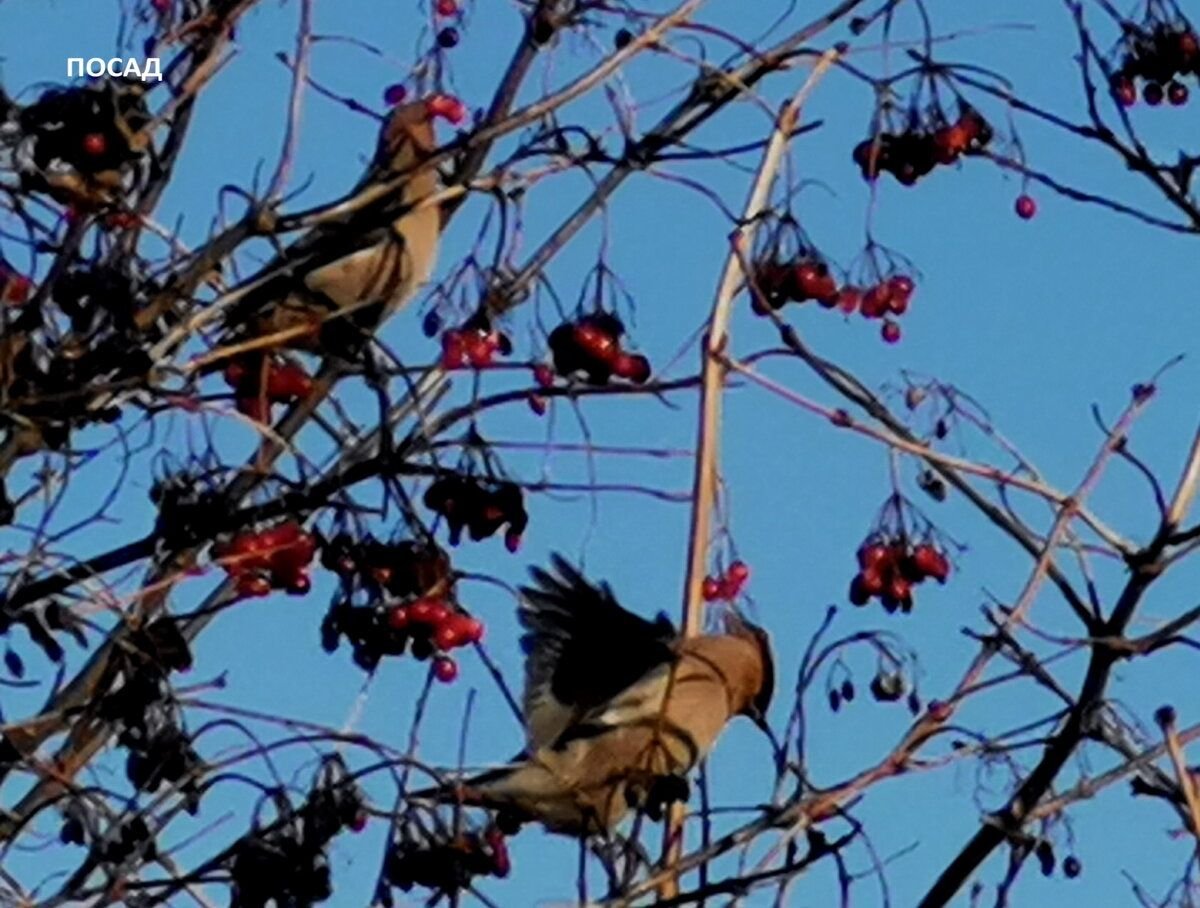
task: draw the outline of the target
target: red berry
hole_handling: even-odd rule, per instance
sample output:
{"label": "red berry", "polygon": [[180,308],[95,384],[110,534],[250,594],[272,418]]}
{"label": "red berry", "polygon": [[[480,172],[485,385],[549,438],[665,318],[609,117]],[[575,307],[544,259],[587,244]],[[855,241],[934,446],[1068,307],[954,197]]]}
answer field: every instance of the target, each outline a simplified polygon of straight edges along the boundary
{"label": "red berry", "polygon": [[899,324],[891,319],[886,319],[881,328],[881,336],[884,341],[889,344],[896,344],[901,338],[901,329]]}
{"label": "red berry", "polygon": [[83,139],[83,148],[86,153],[93,156],[98,156],[104,154],[107,149],[107,139],[103,133],[93,132],[85,135]]}
{"label": "red berry", "polygon": [[28,277],[18,274],[11,274],[3,286],[2,300],[6,303],[16,305],[23,303],[27,300],[32,283]]}
{"label": "red berry", "polygon": [[433,660],[433,672],[434,676],[439,682],[446,683],[451,683],[458,677],[458,666],[454,659],[448,656],[440,656]]}
{"label": "red berry", "polygon": [[311,589],[311,580],[309,576],[306,572],[298,572],[290,577],[285,584],[288,592],[293,595],[306,595]]}
{"label": "red berry", "polygon": [[433,117],[441,117],[456,125],[465,120],[467,113],[466,105],[459,99],[451,95],[438,94],[433,96],[426,102],[429,115]]}
{"label": "red berry", "polygon": [[908,296],[914,292],[915,284],[913,280],[910,276],[901,274],[892,276],[887,283],[892,294],[900,294]]}
{"label": "red berry", "polygon": [[885,585],[885,577],[882,568],[864,568],[859,575],[863,587],[870,596],[878,595],[883,592]]}
{"label": "red berry", "polygon": [[406,99],[408,92],[406,86],[401,83],[396,83],[386,87],[383,94],[384,102],[389,105],[399,105]]}
{"label": "red berry", "polygon": [[369,817],[365,810],[358,810],[349,823],[349,827],[353,833],[358,833],[364,830],[367,825]]}
{"label": "red berry", "polygon": [[843,287],[839,293],[837,300],[837,307],[848,316],[858,310],[862,297],[861,291],[855,287]]}
{"label": "red berry", "polygon": [[456,47],[461,39],[458,30],[452,27],[445,27],[438,32],[436,39],[439,46],[445,49],[450,49]]}
{"label": "red berry", "polygon": [[750,568],[742,561],[736,560],[730,564],[727,573],[727,577],[739,586],[743,585],[749,579],[750,573]]}
{"label": "red berry", "polygon": [[857,606],[865,606],[869,601],[873,594],[868,588],[865,582],[862,574],[857,574],[852,580],[850,586],[848,596],[851,603]]}
{"label": "red berry", "polygon": [[450,17],[454,16],[458,13],[458,9],[456,0],[437,0],[435,8],[437,15],[445,17]]}
{"label": "red berry", "polygon": [[1200,44],[1195,33],[1189,30],[1182,32],[1178,35],[1177,44],[1178,52],[1183,59],[1190,62],[1192,58],[1200,54]]}
{"label": "red berry", "polygon": [[434,605],[440,604],[432,600],[428,599],[419,599],[408,606],[408,617],[410,622],[414,624],[428,625],[433,623]]}
{"label": "red berry", "polygon": [[388,623],[390,627],[396,630],[401,630],[407,627],[410,622],[410,614],[408,608],[401,605],[390,610],[387,616]]}
{"label": "red berry", "polygon": [[509,528],[505,535],[504,540],[506,549],[511,553],[515,554],[520,548],[522,540],[521,534]]}
{"label": "red berry", "polygon": [[1137,103],[1137,90],[1134,81],[1128,77],[1119,75],[1113,78],[1111,85],[1112,91],[1118,102],[1125,107],[1130,107]]}
{"label": "red berry", "polygon": [[1168,85],[1167,92],[1167,96],[1169,103],[1173,106],[1181,106],[1187,103],[1189,92],[1187,86],[1179,82],[1173,81]]}
{"label": "red berry", "polygon": [[236,405],[238,411],[253,420],[260,423],[268,423],[270,419],[270,403],[260,396],[256,396],[239,398]]}
{"label": "red berry", "polygon": [[492,365],[496,345],[493,336],[476,331],[469,331],[462,338],[466,358],[470,365],[476,368],[484,368]]}
{"label": "red berry", "polygon": [[1035,200],[1030,196],[1026,194],[1022,194],[1016,199],[1014,207],[1016,213],[1021,219],[1028,220],[1034,217],[1037,211],[1037,205]]}
{"label": "red berry", "polygon": [[911,557],[912,566],[922,575],[932,578],[943,584],[949,575],[950,569],[949,563],[945,556],[930,544],[920,544],[914,550]]}
{"label": "red berry", "polygon": [[456,619],[465,643],[479,643],[483,638],[485,630],[484,624],[477,619],[469,616],[460,616]]}
{"label": "red berry", "polygon": [[130,229],[137,225],[139,221],[138,216],[132,212],[126,211],[119,211],[109,214],[105,219],[104,224],[107,229],[114,230],[121,230]]}
{"label": "red berry", "polygon": [[272,589],[271,581],[265,575],[258,573],[244,573],[237,576],[236,587],[237,594],[241,597],[263,597],[269,595]]}
{"label": "red berry", "polygon": [[1156,82],[1148,82],[1143,86],[1142,95],[1143,99],[1149,106],[1157,106],[1163,101],[1164,95],[1164,91],[1162,85]]}
{"label": "red berry", "polygon": [[444,369],[449,370],[462,368],[466,365],[468,360],[467,345],[462,333],[454,329],[445,332],[442,337],[442,351],[441,364]]}
{"label": "red berry", "polygon": [[223,371],[223,377],[227,385],[232,388],[237,388],[243,381],[246,377],[247,371],[245,364],[239,361],[235,360],[229,363]]}
{"label": "red berry", "polygon": [[535,383],[541,387],[546,388],[552,387],[555,380],[555,376],[554,372],[550,366],[544,363],[539,363],[533,367],[533,376]]}
{"label": "red berry", "polygon": [[910,600],[912,588],[910,581],[896,573],[890,579],[886,587],[885,594],[899,604],[902,604]]}
{"label": "red berry", "polygon": [[651,367],[647,358],[639,354],[630,354],[620,353],[613,364],[613,373],[619,377],[627,379],[637,384],[644,384],[649,380],[651,373]]}
{"label": "red berry", "polygon": [[539,395],[531,395],[528,399],[529,407],[536,415],[540,416],[544,415],[547,410],[547,399]]}
{"label": "red berry", "polygon": [[879,284],[867,290],[862,296],[860,306],[860,311],[863,316],[868,319],[880,318],[887,313],[890,307],[891,293],[886,284]]}
{"label": "red berry", "polygon": [[869,543],[860,547],[856,555],[860,568],[882,570],[883,566],[891,559],[891,553],[887,546],[877,543]]}
{"label": "red berry", "polygon": [[585,322],[574,326],[573,335],[575,342],[581,350],[605,364],[614,365],[621,355],[618,343],[612,335],[589,323]]}
{"label": "red berry", "polygon": [[721,593],[721,584],[719,580],[712,576],[707,576],[702,583],[702,598],[706,601],[714,601],[718,599]]}
{"label": "red berry", "polygon": [[438,626],[433,637],[436,647],[441,650],[448,651],[462,644],[465,640],[461,634],[459,626],[454,622],[447,621]]}
{"label": "red berry", "polygon": [[268,370],[265,385],[266,396],[273,401],[289,401],[307,398],[313,390],[313,380],[302,367],[293,363],[285,363],[281,365],[273,365]]}

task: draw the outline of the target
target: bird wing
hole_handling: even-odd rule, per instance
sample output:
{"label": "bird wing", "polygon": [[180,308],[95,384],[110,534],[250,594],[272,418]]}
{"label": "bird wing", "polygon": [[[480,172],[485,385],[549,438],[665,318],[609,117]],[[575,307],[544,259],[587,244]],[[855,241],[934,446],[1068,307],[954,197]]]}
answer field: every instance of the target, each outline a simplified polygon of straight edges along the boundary
{"label": "bird wing", "polygon": [[651,623],[621,607],[607,584],[595,586],[559,555],[552,555],[553,572],[532,568],[533,585],[523,587],[519,619],[526,632],[520,641],[525,655],[524,713],[530,751],[553,745],[579,723],[610,725],[620,721],[622,712],[639,708],[646,697],[630,695],[659,686],[654,680],[665,678],[675,657],[676,631],[664,614]]}

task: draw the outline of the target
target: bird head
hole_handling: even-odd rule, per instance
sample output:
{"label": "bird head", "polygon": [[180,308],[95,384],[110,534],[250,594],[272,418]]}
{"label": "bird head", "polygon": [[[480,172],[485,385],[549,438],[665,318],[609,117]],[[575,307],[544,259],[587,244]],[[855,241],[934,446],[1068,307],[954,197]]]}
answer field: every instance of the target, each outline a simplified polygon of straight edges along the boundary
{"label": "bird head", "polygon": [[774,659],[769,636],[762,627],[747,620],[741,613],[731,608],[724,616],[724,629],[727,634],[748,640],[754,644],[761,659],[761,680],[757,691],[742,712],[761,727],[766,729],[766,715],[773,696],[775,685]]}
{"label": "bird head", "polygon": [[427,100],[419,100],[396,106],[385,121],[377,154],[377,161],[395,171],[405,170],[433,152],[437,146],[434,119]]}

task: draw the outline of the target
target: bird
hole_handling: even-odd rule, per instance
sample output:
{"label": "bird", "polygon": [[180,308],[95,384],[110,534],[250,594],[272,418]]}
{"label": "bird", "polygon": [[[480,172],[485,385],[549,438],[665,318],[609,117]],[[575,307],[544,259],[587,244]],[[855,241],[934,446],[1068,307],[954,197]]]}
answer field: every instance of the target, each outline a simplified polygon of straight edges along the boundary
{"label": "bird", "polygon": [[434,166],[419,166],[437,147],[434,120],[446,107],[435,102],[441,95],[397,105],[383,123],[374,157],[350,196],[404,174],[411,174],[384,203],[384,211],[395,216],[381,218],[378,206],[365,208],[340,221],[315,227],[265,267],[264,272],[274,276],[258,284],[230,310],[226,318],[230,342],[249,341],[255,346],[276,346],[315,352],[364,336],[405,305],[431,275],[436,263],[442,220],[439,206],[428,201],[438,192],[440,176]]}
{"label": "bird", "polygon": [[721,633],[681,637],[664,613],[649,621],[621,607],[608,583],[594,585],[560,555],[552,555],[552,571],[531,567],[532,585],[522,587],[518,619],[524,629],[525,679],[522,708],[526,737],[524,749],[511,763],[410,796],[488,808],[511,820],[540,822],[548,831],[579,837],[610,834],[635,806],[656,817],[665,801],[687,799],[686,775],[710,752],[727,724],[736,716],[746,716],[769,733],[765,717],[774,689],[774,662],[768,634],[732,609],[726,613]]}

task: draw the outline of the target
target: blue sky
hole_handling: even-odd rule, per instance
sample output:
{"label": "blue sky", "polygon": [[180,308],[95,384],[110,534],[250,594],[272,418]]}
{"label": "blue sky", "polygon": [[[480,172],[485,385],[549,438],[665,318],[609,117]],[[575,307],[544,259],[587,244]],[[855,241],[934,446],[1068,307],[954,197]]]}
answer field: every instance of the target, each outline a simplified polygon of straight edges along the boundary
{"label": "blue sky", "polygon": [[[1040,213],[1027,223],[1011,213],[1020,182],[977,160],[904,189],[885,179],[873,215],[873,235],[917,264],[920,279],[899,345],[881,344],[874,325],[801,306],[784,312],[815,348],[877,388],[907,369],[937,377],[972,394],[1052,484],[1070,489],[1101,444],[1089,407],[1114,417],[1138,383],[1179,353],[1189,355],[1163,377],[1159,398],[1133,433],[1133,448],[1171,486],[1195,427],[1197,259],[1192,241],[1034,188]],[[782,677],[774,720],[785,720],[799,656],[830,602],[841,606],[834,633],[886,627],[919,652],[926,698],[948,692],[975,651],[961,627],[981,628],[978,607],[990,597],[1011,602],[1031,564],[963,502],[919,502],[941,528],[968,546],[946,588],[921,587],[914,615],[902,619],[845,605],[854,552],[888,491],[888,459],[882,449],[747,385],[729,393],[722,462],[733,538],[754,572],[749,589],[756,614],[773,633]],[[635,343],[670,377],[695,369],[694,333],[708,314],[730,225],[710,201],[676,184],[646,174],[629,182],[607,212],[607,254],[636,303]],[[525,549],[510,557],[498,540],[461,547],[456,563],[515,583],[552,549],[580,558],[635,610],[678,614],[688,518],[687,505],[618,493],[536,498]],[[216,211],[215,194],[225,183],[248,184],[263,161],[268,175],[281,142],[288,72],[272,57],[291,48],[297,5],[266,3],[241,23],[235,58],[199,103],[192,139],[159,220],[181,224],[185,242],[201,241]],[[277,595],[222,616],[201,639],[191,681],[228,671],[228,687],[211,698],[341,726],[355,709],[363,678],[344,649],[330,658],[319,650],[317,628],[331,588],[324,579],[304,601]],[[1004,772],[958,766],[877,786],[857,810],[887,868],[893,905],[912,904],[1005,792]],[[1060,855],[1075,851],[1086,869],[1076,882],[1026,872],[1013,897],[1021,905],[1132,903],[1124,871],[1158,895],[1180,873],[1190,845],[1166,835],[1172,819],[1161,806],[1132,800],[1120,785],[1075,812],[1071,847],[1061,826],[1054,832]],[[940,49],[943,56],[1003,71],[1019,96],[1076,119],[1082,111],[1070,21],[1058,5],[1025,0],[987,14],[974,4],[930,3],[938,34],[976,30]],[[870,122],[871,90],[843,73],[832,74],[804,112],[825,126],[795,143],[791,167],[809,181],[794,205],[810,236],[844,264],[861,251],[869,194],[849,156]],[[42,80],[62,80],[68,56],[111,56],[116,4],[79,0],[11,0],[0,5],[0,73],[5,89],[27,101]],[[402,77],[420,41],[415,2],[316,2],[317,32],[360,36],[386,52],[382,59],[343,44],[318,44],[312,66],[322,84],[380,108],[382,87]],[[467,657],[460,682],[435,691],[420,753],[429,762],[453,765],[467,692],[478,690],[465,755],[471,765],[505,758],[518,748],[521,733],[481,667]],[[810,706],[811,771],[816,785],[829,785],[885,755],[907,724],[905,710],[860,698],[836,716],[823,707],[818,689]],[[374,124],[310,93],[293,186],[309,183],[296,208],[334,197],[352,184],[374,141]],[[696,397],[676,394],[667,401],[612,398],[582,404],[590,437],[603,444],[688,448],[693,443]],[[1030,164],[1072,184],[1162,211],[1151,191],[1098,150],[1018,117],[1019,134]],[[454,89],[472,106],[483,105],[517,31],[514,4],[479,3],[450,59]],[[516,842],[513,878],[484,889],[502,905],[525,906],[574,897],[574,845],[529,831]],[[1110,694],[1145,720],[1161,702],[1173,702],[1184,723],[1195,720],[1191,655],[1169,651],[1151,663],[1122,666]],[[402,659],[383,663],[355,726],[393,745],[404,745],[423,667]],[[711,765],[717,803],[748,803],[768,795],[763,741],[745,722],[730,729]],[[1142,479],[1117,466],[1092,500],[1095,512],[1136,540],[1153,530],[1154,504]],[[514,686],[520,681],[512,598],[492,585],[467,582],[459,597],[488,623],[488,647]],[[85,556],[149,529],[149,460],[140,460],[112,523],[76,535],[68,551]],[[333,849],[338,905],[363,904],[383,844],[379,823]],[[683,492],[691,484],[689,460],[600,456],[593,463],[599,480]],[[564,404],[540,421],[519,404],[482,420],[489,439],[581,441],[578,419]],[[570,174],[532,190],[524,214],[521,262],[588,187]],[[1027,686],[980,698],[961,718],[978,728],[995,731],[1040,715],[1054,704]],[[645,127],[667,108],[688,70],[662,61],[636,63],[626,81]],[[560,296],[573,303],[605,237],[596,226],[579,235],[547,271]],[[1169,156],[1195,134],[1196,107],[1132,113],[1150,146]],[[590,464],[578,454],[513,454],[503,460],[517,476],[586,483]],[[1186,564],[1153,590],[1135,630],[1194,605],[1194,569]],[[749,183],[746,172],[719,163],[673,166],[739,209]],[[739,144],[767,129],[762,113],[745,104],[703,130],[710,147]],[[429,361],[435,346],[420,335],[415,307],[389,324],[384,337],[406,358]],[[751,36],[764,30],[778,10],[713,2],[709,20]],[[799,392],[831,405],[835,399],[800,364],[776,358],[763,371]],[[735,351],[745,354],[776,343],[773,333],[741,301],[733,327]],[[476,204],[455,220],[443,247],[443,272],[470,247],[483,207]],[[83,514],[112,468],[99,461],[81,476],[60,521]],[[790,905],[829,905],[834,880],[824,867],[793,886]],[[598,49],[571,35],[557,53],[551,83],[588,64]],[[1033,610],[1039,628],[1075,633],[1063,602],[1046,593]],[[248,789],[230,787],[205,803],[203,822],[247,808]],[[249,436],[224,426],[217,441],[231,462],[248,450]],[[31,872],[62,867],[52,847],[13,859]],[[521,357],[530,355],[531,311],[526,307],[510,324]],[[180,611],[197,601],[216,577],[184,583],[171,603]],[[875,669],[869,652],[846,659],[862,691]],[[775,102],[796,88],[803,73],[771,79],[764,94]],[[185,451],[188,423],[180,416],[157,443]],[[1097,571],[1102,597],[1115,595],[1124,571],[1104,565]],[[294,752],[278,761],[283,773],[311,767],[312,752]],[[594,98],[572,108],[572,116],[594,122],[605,110]],[[7,716],[21,715],[45,690],[4,702]],[[216,732],[199,746],[206,756],[239,740]],[[875,882],[862,882],[857,904],[881,904]],[[1074,658],[1061,671],[1065,685],[1077,684],[1084,662]],[[27,535],[0,530],[0,549],[20,549]],[[973,437],[965,451],[980,458],[1001,456]],[[877,73],[880,55],[864,50],[854,63]],[[995,883],[1003,871],[1004,858],[987,864],[981,879]],[[184,864],[209,850],[192,844],[179,855]],[[1045,521],[1045,509],[1027,500],[1021,512]],[[229,819],[212,834],[224,842],[238,826]],[[916,35],[914,20],[901,15],[897,34]],[[1088,750],[1086,766],[1103,768],[1108,757]],[[53,673],[30,652],[36,677]],[[860,849],[850,867],[868,869]],[[1003,108],[981,105],[998,122]]]}

